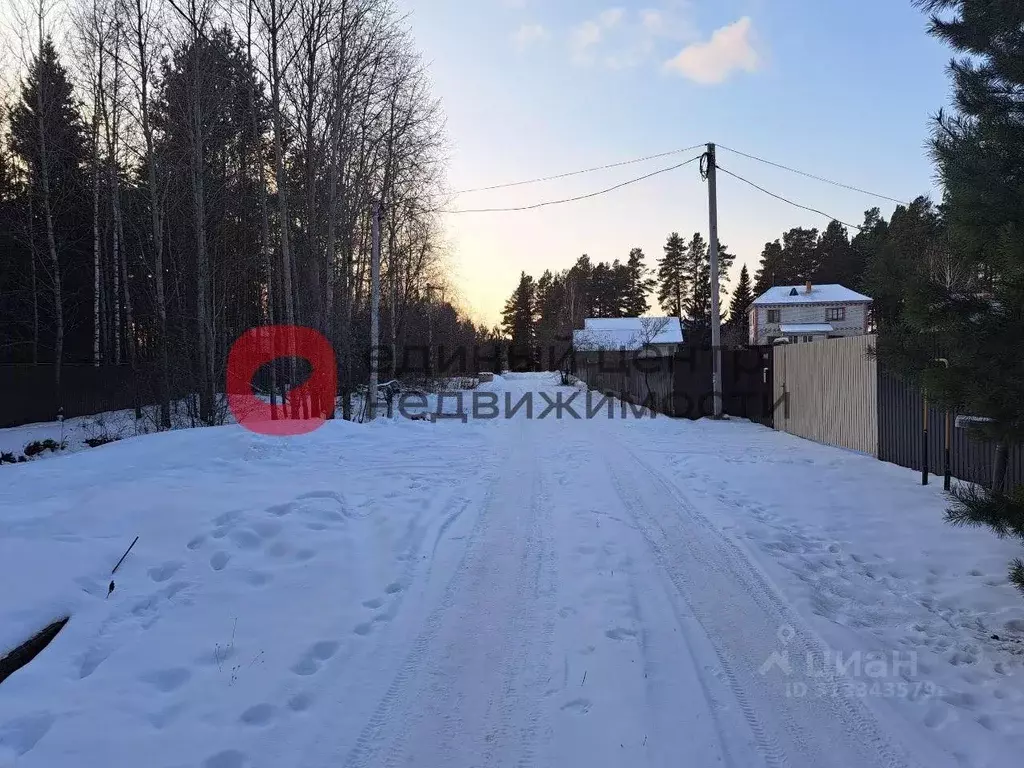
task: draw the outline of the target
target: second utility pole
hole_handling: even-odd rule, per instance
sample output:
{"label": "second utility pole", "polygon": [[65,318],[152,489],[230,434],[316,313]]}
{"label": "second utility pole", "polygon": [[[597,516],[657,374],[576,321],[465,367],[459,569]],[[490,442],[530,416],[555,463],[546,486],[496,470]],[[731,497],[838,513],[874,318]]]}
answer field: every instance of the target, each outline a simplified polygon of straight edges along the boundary
{"label": "second utility pole", "polygon": [[709,195],[709,218],[711,303],[711,339],[713,362],[713,417],[717,419],[722,417],[723,408],[720,312],[719,303],[720,298],[718,225],[717,216],[716,157],[715,143],[707,143],[707,176]]}

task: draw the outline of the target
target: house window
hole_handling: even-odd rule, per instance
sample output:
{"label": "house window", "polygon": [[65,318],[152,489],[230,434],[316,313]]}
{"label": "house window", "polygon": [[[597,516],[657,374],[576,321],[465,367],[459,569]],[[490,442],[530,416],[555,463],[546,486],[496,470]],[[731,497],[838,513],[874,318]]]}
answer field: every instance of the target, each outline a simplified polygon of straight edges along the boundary
{"label": "house window", "polygon": [[827,308],[827,321],[844,321],[846,318],[846,308],[844,307]]}
{"label": "house window", "polygon": [[767,323],[780,323],[780,309],[768,309],[767,312]]}
{"label": "house window", "polygon": [[810,335],[806,335],[802,338],[804,342],[811,342],[814,340],[814,336]]}

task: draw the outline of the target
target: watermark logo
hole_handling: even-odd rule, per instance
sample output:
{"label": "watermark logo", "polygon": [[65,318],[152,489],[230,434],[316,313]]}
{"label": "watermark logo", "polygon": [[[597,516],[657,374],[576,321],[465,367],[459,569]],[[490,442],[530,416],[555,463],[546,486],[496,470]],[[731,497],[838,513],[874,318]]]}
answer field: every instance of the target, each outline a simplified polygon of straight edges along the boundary
{"label": "watermark logo", "polygon": [[773,651],[758,669],[761,676],[777,675],[782,677],[786,697],[791,698],[864,697],[920,699],[932,697],[942,692],[933,682],[918,680],[918,660],[916,651],[836,651],[831,649],[798,651],[792,646],[797,633],[790,625],[781,625],[777,631],[780,647]]}
{"label": "watermark logo", "polygon": [[[318,429],[334,412],[337,375],[335,355],[329,341],[316,330],[300,326],[278,325],[252,329],[243,334],[232,346],[227,361],[227,393],[229,409],[238,423],[251,431],[264,435],[285,436],[305,434]],[[286,404],[275,404],[266,396],[254,391],[253,380],[261,368],[282,358],[299,358],[308,362],[312,370],[305,382],[289,390]]]}

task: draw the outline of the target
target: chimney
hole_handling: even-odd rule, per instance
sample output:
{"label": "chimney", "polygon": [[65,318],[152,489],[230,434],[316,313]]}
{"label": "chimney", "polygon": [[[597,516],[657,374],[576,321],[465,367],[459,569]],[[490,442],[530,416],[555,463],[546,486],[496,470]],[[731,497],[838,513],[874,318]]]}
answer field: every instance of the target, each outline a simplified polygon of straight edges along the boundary
{"label": "chimney", "polygon": [[807,280],[805,289],[805,293],[809,296],[812,292],[813,287],[811,281]]}

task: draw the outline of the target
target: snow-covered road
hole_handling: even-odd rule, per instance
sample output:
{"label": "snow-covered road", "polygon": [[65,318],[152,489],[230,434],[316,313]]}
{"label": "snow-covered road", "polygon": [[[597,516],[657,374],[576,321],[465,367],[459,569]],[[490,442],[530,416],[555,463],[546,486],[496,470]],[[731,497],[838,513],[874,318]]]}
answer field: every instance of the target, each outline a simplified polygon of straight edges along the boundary
{"label": "snow-covered road", "polygon": [[[874,505],[863,525],[905,512],[911,503],[935,509],[934,548],[985,547],[984,563],[1002,564],[998,541],[942,528],[940,496],[916,486],[909,472],[742,423],[714,424],[630,418],[525,418],[356,425],[332,423],[306,438],[263,438],[234,427],[157,435],[12,470],[13,486],[0,491],[7,534],[0,542],[0,576],[21,575],[27,586],[0,597],[0,647],[66,608],[73,621],[38,660],[0,686],[0,764],[232,768],[424,766],[428,768],[658,766],[803,767],[1010,766],[1022,743],[1024,688],[1013,651],[979,643],[1010,603],[949,605],[937,582],[928,607],[924,568],[879,554],[874,542],[896,531],[848,537],[849,511]],[[521,376],[496,382],[515,402],[528,391],[566,394],[550,376]],[[135,533],[141,540],[118,574],[116,591],[105,599],[109,568]],[[877,579],[850,570],[870,557]]]}

